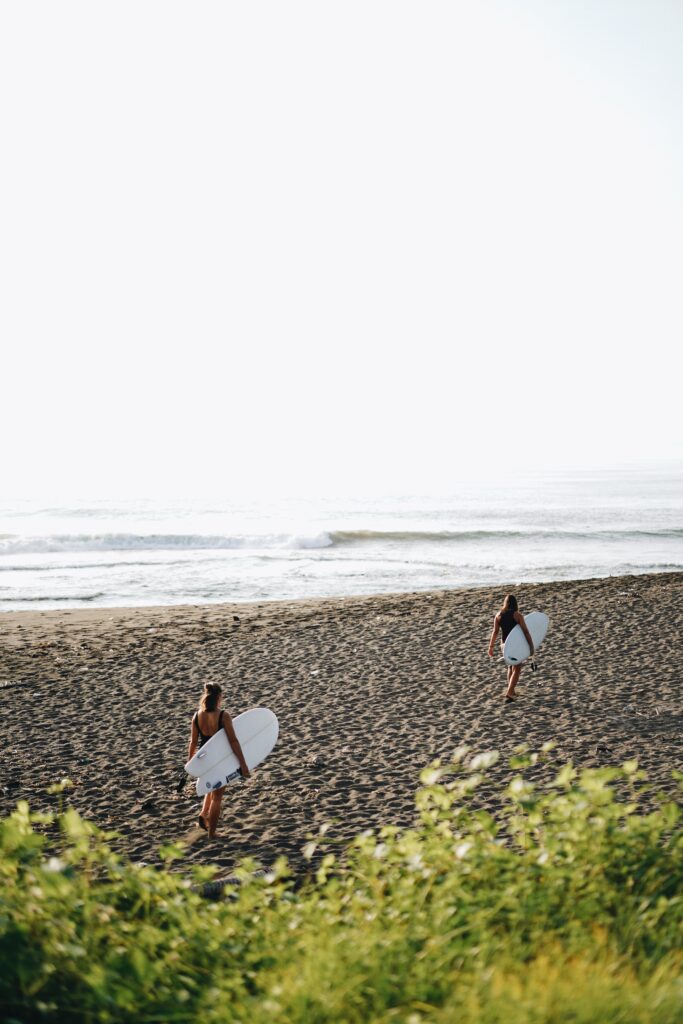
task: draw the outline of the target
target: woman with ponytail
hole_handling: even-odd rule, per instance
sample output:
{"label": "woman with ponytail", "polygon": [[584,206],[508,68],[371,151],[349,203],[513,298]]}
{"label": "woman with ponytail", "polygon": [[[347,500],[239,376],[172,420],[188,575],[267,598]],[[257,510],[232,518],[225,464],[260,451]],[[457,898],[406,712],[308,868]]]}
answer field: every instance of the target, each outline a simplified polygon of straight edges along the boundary
{"label": "woman with ponytail", "polygon": [[[193,717],[192,721],[188,760],[192,758],[197,750],[203,746],[205,742],[223,728],[232,749],[239,761],[242,776],[246,778],[250,775],[239,741],[235,733],[231,718],[228,712],[221,709],[222,697],[222,688],[216,683],[206,683],[202,694],[198,710]],[[198,820],[199,826],[208,831],[209,838],[214,838],[220,813],[224,787],[211,791],[205,796]]]}
{"label": "woman with ponytail", "polygon": [[[516,625],[520,626],[529,645],[532,657],[534,653],[534,644],[523,616],[519,609],[516,597],[512,594],[507,594],[501,609],[495,617],[493,629],[490,640],[488,653],[490,657],[494,657],[495,642],[499,632],[501,633],[501,645],[503,646],[509,634]],[[506,703],[515,699],[515,689],[521,674],[522,664],[507,667],[507,688],[505,696]]]}

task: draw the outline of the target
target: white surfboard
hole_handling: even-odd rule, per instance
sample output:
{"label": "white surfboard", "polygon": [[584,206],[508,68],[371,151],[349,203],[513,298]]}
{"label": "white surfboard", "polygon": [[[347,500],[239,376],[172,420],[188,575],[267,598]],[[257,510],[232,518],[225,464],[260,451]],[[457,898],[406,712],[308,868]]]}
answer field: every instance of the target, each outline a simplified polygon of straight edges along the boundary
{"label": "white surfboard", "polygon": [[[210,738],[185,766],[185,771],[191,776],[197,778],[196,791],[198,796],[203,796],[210,791],[238,781],[241,777],[239,762],[231,747],[225,731],[222,727],[215,735]],[[279,732],[279,725],[276,715],[268,708],[254,708],[233,718],[234,729],[250,771],[261,763],[275,747]]]}
{"label": "white surfboard", "polygon": [[[521,664],[529,658],[531,653],[529,645],[523,632],[519,625],[515,625],[506,639],[503,650],[503,657],[506,664],[512,666]],[[548,616],[541,612],[531,612],[524,616],[525,622],[534,643],[535,651],[539,648],[546,634],[549,623]]]}

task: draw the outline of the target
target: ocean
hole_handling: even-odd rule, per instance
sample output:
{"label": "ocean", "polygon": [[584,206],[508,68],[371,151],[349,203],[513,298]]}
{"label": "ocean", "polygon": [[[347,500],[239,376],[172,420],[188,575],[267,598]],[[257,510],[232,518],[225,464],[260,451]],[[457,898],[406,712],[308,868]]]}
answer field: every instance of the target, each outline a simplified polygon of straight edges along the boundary
{"label": "ocean", "polygon": [[69,503],[30,499],[3,502],[0,512],[0,610],[241,602],[405,592],[484,585],[513,586],[518,583],[683,570],[683,465],[622,470],[548,473],[513,483],[462,483],[443,495],[354,498],[242,500],[81,500]]}

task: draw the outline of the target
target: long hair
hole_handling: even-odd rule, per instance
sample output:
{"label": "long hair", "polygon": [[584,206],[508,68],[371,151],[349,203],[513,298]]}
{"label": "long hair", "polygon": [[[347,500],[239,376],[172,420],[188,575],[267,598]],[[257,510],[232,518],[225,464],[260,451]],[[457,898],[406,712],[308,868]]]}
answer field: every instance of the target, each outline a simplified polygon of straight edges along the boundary
{"label": "long hair", "polygon": [[206,683],[200,700],[199,711],[215,711],[223,689],[217,683]]}
{"label": "long hair", "polygon": [[501,609],[501,612],[509,611],[515,613],[518,609],[518,603],[516,597],[510,593],[505,596],[504,602]]}

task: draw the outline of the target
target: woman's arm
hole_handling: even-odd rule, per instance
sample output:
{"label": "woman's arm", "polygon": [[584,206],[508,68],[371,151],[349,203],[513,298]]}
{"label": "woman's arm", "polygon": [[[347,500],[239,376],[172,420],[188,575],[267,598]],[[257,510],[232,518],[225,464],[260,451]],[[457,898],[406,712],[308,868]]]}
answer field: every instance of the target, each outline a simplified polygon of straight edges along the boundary
{"label": "woman's arm", "polygon": [[493,630],[491,636],[489,645],[488,654],[490,657],[494,657],[495,643],[496,639],[498,635],[500,628],[500,623],[499,616],[498,614],[495,616]]}
{"label": "woman's arm", "polygon": [[198,743],[198,731],[195,717],[193,717],[192,721],[190,742],[188,752],[188,761],[193,757],[196,751]]}
{"label": "woman's arm", "polygon": [[535,652],[534,644],[531,635],[525,622],[523,614],[520,612],[515,612],[515,619],[520,626],[529,645],[531,654],[532,656]]}
{"label": "woman's arm", "polygon": [[250,776],[250,772],[246,763],[239,741],[236,736],[230,715],[226,710],[223,715],[223,722],[224,728],[232,749],[239,761],[242,775],[246,778]]}

